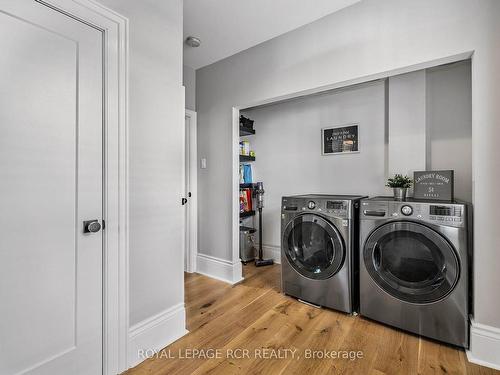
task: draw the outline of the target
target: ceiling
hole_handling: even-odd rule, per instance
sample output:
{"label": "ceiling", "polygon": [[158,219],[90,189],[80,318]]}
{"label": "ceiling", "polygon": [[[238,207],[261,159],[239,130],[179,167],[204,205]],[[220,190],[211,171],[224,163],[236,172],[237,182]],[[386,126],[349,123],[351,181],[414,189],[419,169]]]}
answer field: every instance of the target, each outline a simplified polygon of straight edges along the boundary
{"label": "ceiling", "polygon": [[195,69],[205,66],[244,50],[316,20],[360,1],[361,0],[184,0],[184,41],[187,36],[195,36],[201,39],[201,47],[193,48],[184,44],[184,64]]}

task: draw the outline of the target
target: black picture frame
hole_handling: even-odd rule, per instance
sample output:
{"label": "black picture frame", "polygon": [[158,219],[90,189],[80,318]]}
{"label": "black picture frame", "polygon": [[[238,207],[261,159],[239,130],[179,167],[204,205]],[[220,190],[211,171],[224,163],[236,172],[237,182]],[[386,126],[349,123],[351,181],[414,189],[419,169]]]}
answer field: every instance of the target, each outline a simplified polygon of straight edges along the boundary
{"label": "black picture frame", "polygon": [[322,155],[331,155],[360,153],[359,132],[359,124],[357,123],[346,124],[346,125],[331,127],[326,127],[321,129],[322,147]]}

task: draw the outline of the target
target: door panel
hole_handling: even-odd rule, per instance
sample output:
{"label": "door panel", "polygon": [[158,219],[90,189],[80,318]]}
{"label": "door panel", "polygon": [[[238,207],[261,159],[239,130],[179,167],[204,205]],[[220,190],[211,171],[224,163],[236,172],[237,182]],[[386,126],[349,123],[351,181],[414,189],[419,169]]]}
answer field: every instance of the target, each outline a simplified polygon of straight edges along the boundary
{"label": "door panel", "polygon": [[459,277],[460,269],[458,258],[455,250],[452,246],[443,236],[426,226],[418,223],[401,221],[388,223],[377,228],[369,237],[363,250],[365,266],[372,279],[385,291],[398,299],[412,303],[429,303],[437,301],[445,297],[452,291]]}
{"label": "door panel", "polygon": [[27,0],[0,1],[0,75],[0,198],[2,235],[0,239],[0,336],[2,340],[0,351],[0,374],[96,374],[102,372],[102,233],[83,234],[83,219],[102,219],[102,36],[101,32],[36,2]]}
{"label": "door panel", "polygon": [[310,214],[298,215],[293,221],[291,221],[288,225],[283,234],[283,248],[288,261],[293,268],[302,275],[312,279],[326,279],[334,275],[342,267],[345,257],[345,248],[341,237],[337,229],[331,223],[320,216]]}

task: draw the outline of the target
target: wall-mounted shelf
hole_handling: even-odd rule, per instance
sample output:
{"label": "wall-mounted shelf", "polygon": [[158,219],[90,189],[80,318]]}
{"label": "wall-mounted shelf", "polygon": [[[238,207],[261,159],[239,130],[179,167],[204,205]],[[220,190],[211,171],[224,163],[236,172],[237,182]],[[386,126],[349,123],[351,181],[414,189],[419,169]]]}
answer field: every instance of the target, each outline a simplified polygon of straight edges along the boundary
{"label": "wall-mounted shelf", "polygon": [[240,125],[239,131],[239,135],[242,136],[254,135],[255,134],[255,130],[250,128],[246,127]]}
{"label": "wall-mounted shelf", "polygon": [[245,218],[250,217],[255,215],[255,211],[251,210],[253,211],[240,212],[240,218]]}
{"label": "wall-mounted shelf", "polygon": [[255,157],[253,156],[244,155],[240,155],[239,157],[239,161],[242,162],[246,162],[255,161]]}
{"label": "wall-mounted shelf", "polygon": [[240,183],[240,189],[253,188],[253,183]]}

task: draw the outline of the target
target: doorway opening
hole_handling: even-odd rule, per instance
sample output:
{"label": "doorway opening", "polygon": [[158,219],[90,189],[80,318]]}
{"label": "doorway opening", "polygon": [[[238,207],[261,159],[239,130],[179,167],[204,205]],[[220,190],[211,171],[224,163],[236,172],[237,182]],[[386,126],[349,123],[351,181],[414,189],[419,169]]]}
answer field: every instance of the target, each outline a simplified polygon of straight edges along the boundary
{"label": "doorway opening", "polygon": [[[373,138],[377,138],[377,159],[380,165],[374,187],[370,188],[369,195],[385,195],[384,180],[389,174],[398,173],[399,168],[404,173],[431,168],[443,169],[447,166],[461,171],[464,184],[457,187],[463,199],[470,200],[472,181],[470,161],[471,148],[471,92],[470,87],[471,53],[465,53],[367,77],[263,100],[233,107],[232,145],[233,149],[232,224],[233,263],[239,260],[240,237],[239,233],[240,213],[239,197],[240,183],[237,179],[240,161],[240,151],[238,146],[240,138],[240,114],[255,121],[254,127],[255,135],[251,143],[255,144],[253,165],[255,181],[263,181],[266,188],[266,196],[273,201],[266,203],[272,218],[267,224],[272,225],[271,236],[264,235],[263,245],[265,256],[274,258],[277,262],[281,262],[279,225],[280,195],[325,192],[320,186],[311,188],[302,178],[297,179],[290,170],[298,165],[304,167],[299,176],[308,176],[317,172],[314,182],[329,177],[320,172],[326,168],[318,168],[319,163],[346,163],[346,157],[333,156],[325,157],[321,155],[320,128],[304,130],[303,124],[321,127],[347,124],[345,118],[319,124],[331,115],[332,105],[328,104],[320,115],[314,114],[308,119],[296,113],[299,107],[314,104],[318,106],[329,100],[327,96],[336,95],[345,99],[354,91],[376,90],[381,99],[377,107],[379,132],[366,136],[373,131],[373,121],[363,121],[365,128],[360,127],[364,135],[361,146],[362,152],[357,154],[356,159],[361,159],[374,149]],[[418,145],[422,151],[417,158],[409,153],[397,158],[398,147],[407,140],[393,141],[400,134],[388,128],[390,112],[388,108],[384,108],[383,102],[404,98],[392,95],[389,81],[394,78],[394,85],[413,85],[413,79],[423,83],[420,91],[423,102],[417,113],[424,120],[418,125],[421,131]],[[459,147],[448,139],[444,144],[437,136],[442,133],[450,135],[450,129],[442,131],[444,124],[454,125],[453,134],[457,132],[456,121],[439,121],[443,112],[438,100],[444,90],[454,103],[466,102],[460,109],[466,112],[462,119],[465,140],[460,152],[469,162],[456,165],[446,158],[443,148]],[[453,91],[453,85],[444,85],[452,74],[462,77],[458,82],[469,84],[469,89],[458,93],[461,98],[456,99],[457,90]],[[309,165],[304,164],[299,151],[308,146],[307,153],[319,159]],[[279,125],[284,125],[285,118],[287,126],[295,121],[297,129],[304,132],[294,131],[287,135]],[[270,163],[271,155],[273,160],[281,160],[281,167]],[[276,126],[266,128],[263,122],[274,122]],[[365,194],[363,190],[342,193]],[[288,147],[296,142],[296,152]],[[366,184],[361,184],[355,189],[364,189]],[[277,190],[271,190],[280,184],[282,188]],[[348,190],[345,181],[341,179],[341,183]],[[426,123],[433,123],[427,130]],[[392,147],[388,141],[392,135]],[[356,115],[364,112],[354,111]],[[322,119],[317,122],[315,116]],[[404,128],[403,135],[408,134]]]}

